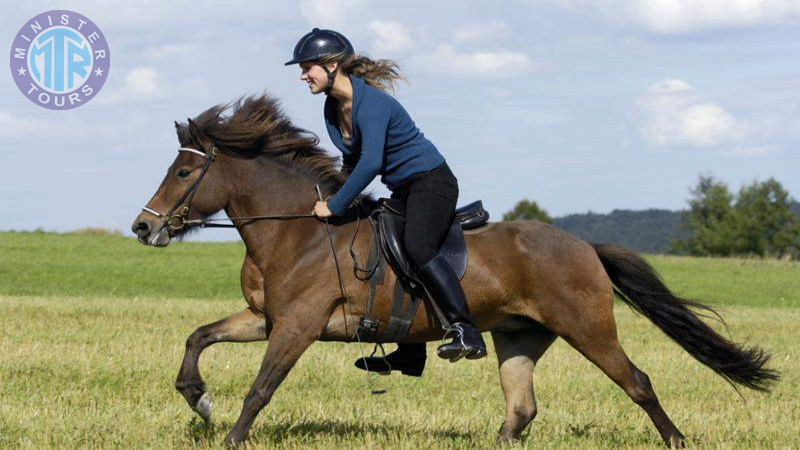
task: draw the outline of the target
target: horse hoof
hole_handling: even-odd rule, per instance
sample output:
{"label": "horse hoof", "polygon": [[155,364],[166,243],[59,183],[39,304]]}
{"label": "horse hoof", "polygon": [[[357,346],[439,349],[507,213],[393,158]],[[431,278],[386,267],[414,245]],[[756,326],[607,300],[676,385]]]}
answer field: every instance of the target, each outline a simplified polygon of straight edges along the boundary
{"label": "horse hoof", "polygon": [[679,437],[675,437],[671,438],[669,444],[668,442],[668,447],[673,448],[686,448],[686,446],[685,437],[681,436]]}
{"label": "horse hoof", "polygon": [[210,395],[207,392],[202,395],[193,409],[201,416],[204,421],[210,422],[212,410],[212,400]]}
{"label": "horse hoof", "polygon": [[233,430],[224,438],[223,444],[226,448],[230,448],[235,449],[240,447],[244,442],[244,441],[248,439],[248,435],[246,433],[244,437],[235,437]]}

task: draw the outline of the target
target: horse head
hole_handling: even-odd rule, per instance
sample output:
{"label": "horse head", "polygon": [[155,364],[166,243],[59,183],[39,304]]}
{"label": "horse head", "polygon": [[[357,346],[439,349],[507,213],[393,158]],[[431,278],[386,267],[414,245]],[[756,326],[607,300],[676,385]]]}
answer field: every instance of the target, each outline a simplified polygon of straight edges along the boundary
{"label": "horse head", "polygon": [[156,192],[133,222],[132,229],[142,244],[163,247],[168,245],[173,237],[181,237],[192,227],[186,222],[207,217],[223,209],[227,203],[227,192],[224,171],[219,169],[224,157],[213,140],[205,134],[195,122],[188,118],[188,124],[175,123],[176,130],[180,146],[178,153]]}

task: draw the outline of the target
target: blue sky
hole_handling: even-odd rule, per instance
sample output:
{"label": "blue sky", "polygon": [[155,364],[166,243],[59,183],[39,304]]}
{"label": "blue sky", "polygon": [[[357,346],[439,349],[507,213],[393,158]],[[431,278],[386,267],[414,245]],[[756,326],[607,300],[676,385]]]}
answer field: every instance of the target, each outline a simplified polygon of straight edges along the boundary
{"label": "blue sky", "polygon": [[[297,40],[313,27],[333,28],[349,36],[357,52],[396,60],[411,84],[402,84],[396,95],[420,128],[447,159],[460,181],[462,205],[480,197],[495,219],[524,197],[535,200],[553,215],[618,209],[683,208],[699,173],[712,173],[735,188],[754,179],[776,178],[797,198],[800,190],[800,1],[762,0],[649,0],[423,1],[385,2],[363,0],[229,1],[112,2],[4,2],[0,27],[7,52],[17,30],[38,12],[68,8],[86,15],[101,28],[111,48],[111,70],[106,84],[95,100],[71,111],[50,111],[30,103],[17,89],[8,71],[0,85],[0,205],[0,230],[44,228],[61,232],[90,225],[125,230],[159,183],[178,146],[172,125],[213,105],[265,90],[278,98],[296,125],[315,132],[329,151],[336,151],[327,136],[322,117],[323,95],[310,96],[296,66],[284,67]],[[236,239],[230,231],[204,231],[198,238]],[[377,180],[370,188],[379,195],[388,193]]]}

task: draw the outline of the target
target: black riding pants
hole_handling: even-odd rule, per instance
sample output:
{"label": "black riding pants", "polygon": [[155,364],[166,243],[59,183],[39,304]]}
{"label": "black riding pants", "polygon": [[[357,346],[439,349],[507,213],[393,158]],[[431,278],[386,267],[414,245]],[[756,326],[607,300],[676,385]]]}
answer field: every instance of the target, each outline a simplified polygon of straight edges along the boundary
{"label": "black riding pants", "polygon": [[431,170],[415,174],[410,177],[394,190],[391,196],[394,199],[401,199],[405,205],[406,213],[406,227],[404,236],[405,246],[409,256],[418,269],[435,257],[441,244],[445,238],[454,217],[459,192],[457,181],[446,162]]}

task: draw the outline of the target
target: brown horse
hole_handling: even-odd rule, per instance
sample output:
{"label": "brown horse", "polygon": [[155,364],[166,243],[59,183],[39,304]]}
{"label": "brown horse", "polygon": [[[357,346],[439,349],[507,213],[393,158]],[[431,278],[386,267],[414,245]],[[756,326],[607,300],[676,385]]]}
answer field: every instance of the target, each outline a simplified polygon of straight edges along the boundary
{"label": "brown horse", "polygon": [[[661,407],[647,376],[631,362],[618,341],[612,305],[615,293],[626,303],[645,316],[694,357],[730,382],[765,391],[778,374],[764,367],[770,356],[758,347],[746,348],[724,339],[688,308],[704,306],[672,295],[651,267],[636,254],[615,246],[589,244],[564,231],[536,221],[490,223],[465,235],[469,253],[468,269],[462,283],[479,329],[491,332],[499,364],[500,381],[508,407],[498,440],[515,441],[537,413],[531,377],[536,363],[557,337],[563,338],[621,387],[649,416],[666,444],[680,446],[685,439]],[[316,340],[352,342],[368,297],[368,284],[358,280],[350,270],[341,270],[347,299],[343,297],[325,225],[314,217],[300,217],[293,220],[235,220],[237,228],[247,248],[240,283],[249,307],[224,319],[198,328],[188,339],[176,386],[192,408],[207,420],[211,417],[210,400],[197,366],[201,351],[213,343],[269,340],[260,370],[247,396],[236,424],[226,437],[226,443],[236,445],[246,440],[252,423],[304,351]],[[265,95],[211,108],[186,124],[176,124],[181,150],[146,208],[133,222],[133,229],[142,243],[163,247],[199,220],[223,210],[232,218],[265,214],[308,215],[317,199],[316,183],[325,196],[337,191],[346,175],[337,170],[337,160],[318,147],[316,136],[293,126],[281,111],[276,101]],[[361,208],[351,208],[349,215],[332,221],[330,228],[336,255],[346,255],[357,223],[353,219]],[[404,342],[425,342],[442,338],[442,326],[421,308]],[[389,316],[394,275],[390,273],[379,288],[374,316],[384,323]],[[353,244],[357,255],[366,256],[371,237],[369,227],[362,227]],[[357,200],[368,209],[375,201],[362,196]]]}

